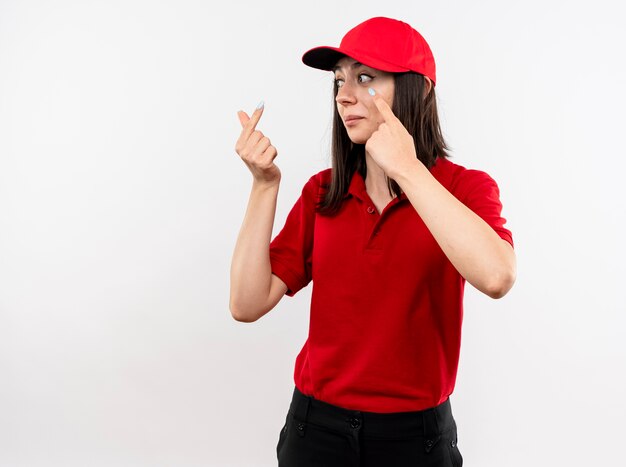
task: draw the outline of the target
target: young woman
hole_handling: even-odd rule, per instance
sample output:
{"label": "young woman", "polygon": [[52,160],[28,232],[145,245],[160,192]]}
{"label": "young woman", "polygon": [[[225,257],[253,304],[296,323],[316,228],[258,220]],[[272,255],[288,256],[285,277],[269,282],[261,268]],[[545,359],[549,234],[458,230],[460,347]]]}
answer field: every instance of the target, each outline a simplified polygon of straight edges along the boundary
{"label": "young woman", "polygon": [[281,174],[273,161],[278,152],[256,127],[263,111],[262,104],[251,116],[238,112],[243,128],[235,149],[253,173],[253,188],[232,261],[230,309],[235,320],[253,322],[271,310],[284,295],[292,296],[313,281],[309,336],[296,360],[294,393],[276,446],[279,466],[457,466],[464,463],[457,444],[457,430],[449,398],[454,389],[460,349],[464,285],[466,281],[492,298],[504,297],[516,279],[516,263],[511,232],[505,226],[497,183],[484,171],[468,169],[451,161],[439,125],[435,94],[435,62],[429,46],[419,33],[405,22],[378,16],[356,26],[345,35],[339,47],[315,47],[301,57],[307,66],[333,72],[335,104],[332,139],[332,167],[310,177],[277,236],[270,241]]}

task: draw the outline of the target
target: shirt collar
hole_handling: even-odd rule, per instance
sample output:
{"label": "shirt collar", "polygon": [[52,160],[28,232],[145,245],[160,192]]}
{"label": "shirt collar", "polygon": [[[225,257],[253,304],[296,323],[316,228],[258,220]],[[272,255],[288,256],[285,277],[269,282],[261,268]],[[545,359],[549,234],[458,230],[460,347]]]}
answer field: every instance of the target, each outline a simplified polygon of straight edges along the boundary
{"label": "shirt collar", "polygon": [[[344,196],[345,199],[351,195],[356,197],[362,201],[366,201],[369,200],[369,195],[367,195],[365,181],[362,176],[358,170],[356,170],[353,175],[349,186],[348,191]],[[399,202],[407,198],[405,193],[401,193],[401,194],[397,202]]]}
{"label": "shirt collar", "polygon": [[363,199],[363,195],[366,191],[365,182],[359,171],[356,169],[353,175],[349,186],[348,191],[344,196],[345,199],[351,195],[360,198],[358,199]]}

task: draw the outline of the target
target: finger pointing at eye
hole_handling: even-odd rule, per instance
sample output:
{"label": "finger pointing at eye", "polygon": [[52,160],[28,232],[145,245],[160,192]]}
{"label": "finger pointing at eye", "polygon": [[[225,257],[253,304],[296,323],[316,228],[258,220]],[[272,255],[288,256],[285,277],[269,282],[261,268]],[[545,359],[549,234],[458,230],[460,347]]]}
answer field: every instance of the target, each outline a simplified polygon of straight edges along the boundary
{"label": "finger pointing at eye", "polygon": [[392,110],[387,103],[381,96],[376,94],[373,88],[369,88],[370,93],[373,97],[373,101],[383,117],[386,122],[389,122],[396,119],[395,115]]}

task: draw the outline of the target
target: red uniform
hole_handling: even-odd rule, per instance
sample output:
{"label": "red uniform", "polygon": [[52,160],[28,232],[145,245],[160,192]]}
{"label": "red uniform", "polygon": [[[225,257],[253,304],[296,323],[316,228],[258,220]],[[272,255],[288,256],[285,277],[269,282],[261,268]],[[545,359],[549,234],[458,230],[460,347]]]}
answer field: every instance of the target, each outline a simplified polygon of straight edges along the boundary
{"label": "red uniform", "polygon": [[[355,172],[339,213],[332,217],[315,214],[314,206],[323,194],[322,184],[330,184],[330,167],[312,176],[305,185],[300,196],[289,213],[283,228],[270,243],[271,270],[288,285],[287,295],[292,296],[312,281],[309,335],[296,360],[294,376],[295,385],[303,393],[325,402],[348,409],[384,413],[423,410],[443,403],[454,390],[460,351],[465,280],[448,259],[404,193],[390,202],[379,215],[367,192],[363,176]],[[513,245],[512,234],[504,225],[507,220],[501,216],[502,207],[496,182],[485,172],[466,168],[440,157],[429,171],[445,188],[484,220],[504,239]]]}

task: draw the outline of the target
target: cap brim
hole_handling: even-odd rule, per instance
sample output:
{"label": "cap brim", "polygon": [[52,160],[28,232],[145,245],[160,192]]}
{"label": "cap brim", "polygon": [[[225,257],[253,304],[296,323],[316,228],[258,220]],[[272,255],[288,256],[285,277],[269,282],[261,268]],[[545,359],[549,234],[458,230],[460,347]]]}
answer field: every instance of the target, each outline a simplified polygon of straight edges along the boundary
{"label": "cap brim", "polygon": [[305,65],[322,70],[330,71],[339,59],[346,56],[346,54],[341,52],[340,49],[328,46],[321,46],[309,50],[303,54],[302,61]]}
{"label": "cap brim", "polygon": [[304,64],[314,68],[330,71],[334,67],[338,60],[343,57],[348,56],[369,67],[380,70],[390,72],[406,72],[410,71],[408,68],[391,63],[378,58],[374,59],[361,53],[355,53],[345,52],[338,48],[327,46],[321,46],[309,50],[301,57]]}

